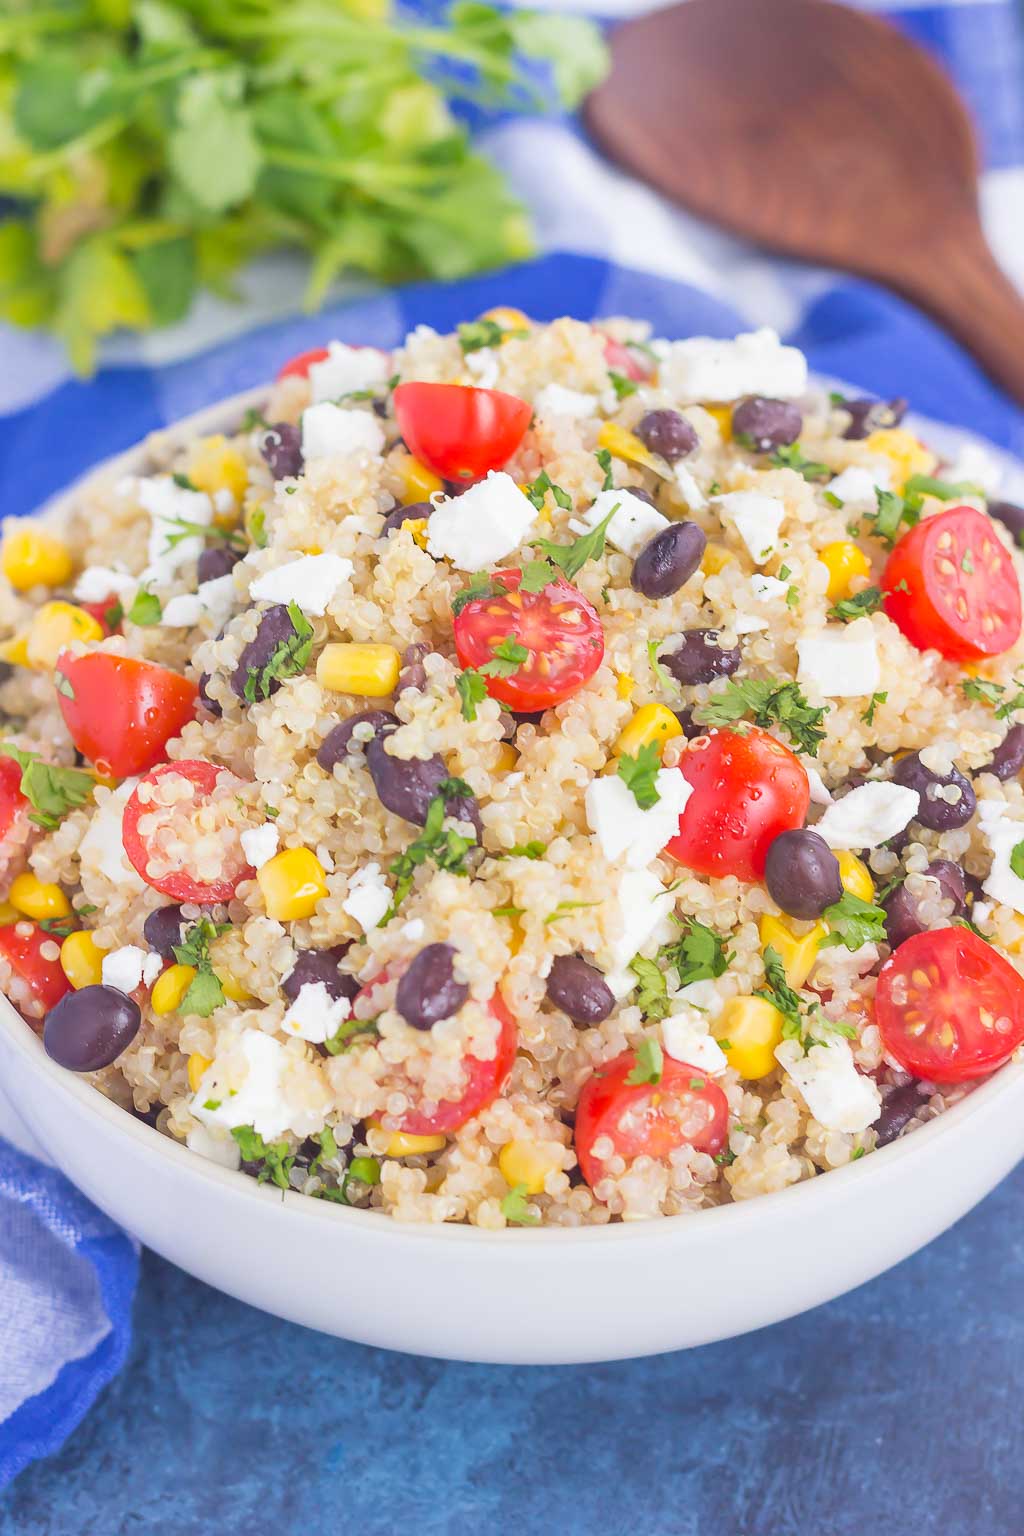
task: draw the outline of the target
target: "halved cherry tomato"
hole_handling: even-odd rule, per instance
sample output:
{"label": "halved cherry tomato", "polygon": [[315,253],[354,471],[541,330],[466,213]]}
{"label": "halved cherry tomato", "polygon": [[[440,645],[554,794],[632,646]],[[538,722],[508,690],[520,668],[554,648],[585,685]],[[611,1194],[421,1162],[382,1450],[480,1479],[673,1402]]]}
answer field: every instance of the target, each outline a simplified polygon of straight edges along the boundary
{"label": "halved cherry tomato", "polygon": [[78,657],[64,651],[57,660],[56,681],[59,706],[75,747],[86,757],[118,778],[145,771],[162,759],[166,742],[194,717],[197,694],[196,684],[170,669],[134,658],[97,652]]}
{"label": "halved cherry tomato", "polygon": [[914,935],[898,947],[879,973],[875,997],[875,1015],[885,1050],[907,1071],[916,1076],[945,1083],[958,1082],[984,1075],[1001,1066],[1024,1040],[1024,981],[1014,968],[986,942],[965,928],[954,927]]}
{"label": "halved cherry tomato", "polygon": [[6,837],[21,814],[25,812],[30,803],[20,790],[22,768],[15,760],[7,756],[0,756],[0,842]]}
{"label": "halved cherry tomato", "polygon": [[645,381],[651,377],[654,368],[650,365],[646,367],[636,352],[627,345],[607,337],[604,349],[605,359],[609,370],[622,374],[635,382]]}
{"label": "halved cherry tomato", "polygon": [[329,352],[328,347],[316,347],[303,352],[290,359],[278,370],[277,379],[279,381],[292,376],[304,378],[308,377],[311,366],[327,359]]}
{"label": "halved cherry tomato", "polygon": [[[230,771],[204,760],[184,760],[163,764],[143,777],[125,806],[122,823],[122,841],[128,860],[147,884],[180,902],[212,903],[230,900],[242,879],[251,879],[255,873],[242,851],[240,832],[230,815],[241,780]],[[196,878],[186,862],[179,862],[181,845],[222,831],[230,825],[231,832],[221,857],[221,876],[214,880]],[[191,787],[191,798],[182,795],[183,780]],[[217,804],[223,807],[225,815],[218,819]],[[151,860],[160,868],[151,873]],[[163,798],[163,790],[177,791]]]}
{"label": "halved cherry tomato", "polygon": [[576,1110],[575,1147],[583,1177],[592,1188],[605,1174],[605,1163],[594,1154],[594,1144],[602,1137],[610,1138],[614,1153],[629,1162],[643,1155],[659,1161],[681,1146],[689,1145],[700,1151],[716,1154],[721,1150],[727,1137],[729,1110],[725,1092],[704,1072],[665,1055],[659,1082],[627,1083],[637,1067],[637,1054],[629,1049],[599,1069],[584,1083]]}
{"label": "halved cherry tomato", "polygon": [[698,873],[717,878],[732,875],[750,883],[762,878],[769,845],[782,832],[803,825],[810,799],[809,781],[803,766],[790,750],[764,730],[752,726],[744,732],[721,730],[691,742],[677,765],[694,790],[681,815],[679,834],[666,845],[669,854]]}
{"label": "halved cherry tomato", "polygon": [[[458,1100],[441,1100],[429,1113],[416,1109],[408,1111],[401,1119],[398,1128],[404,1133],[414,1135],[448,1134],[458,1129],[492,1102],[498,1095],[513,1066],[517,1048],[517,1028],[515,1019],[499,993],[495,992],[489,1000],[488,1007],[500,1026],[494,1057],[487,1060],[465,1055],[462,1064],[466,1077],[466,1086]],[[366,997],[388,977],[383,971],[364,986],[358,997]]]}
{"label": "halved cherry tomato", "polygon": [[599,667],[604,653],[604,635],[598,614],[576,587],[562,577],[535,593],[520,593],[521,570],[509,569],[493,573],[492,586],[505,586],[506,594],[470,600],[453,620],[457,656],[463,668],[481,668],[495,659],[496,649],[508,640],[526,648],[528,655],[509,676],[483,675],[489,694],[517,711],[532,712],[562,702],[584,685]]}
{"label": "halved cherry tomato", "polygon": [[934,649],[949,660],[968,661],[1003,653],[1015,643],[1021,631],[1022,613],[1020,586],[1012,558],[996,536],[990,518],[972,507],[958,506],[924,519],[898,541],[888,560],[882,578],[885,612],[914,645],[922,650]]}
{"label": "halved cherry tomato", "polygon": [[502,467],[522,441],[532,416],[532,406],[519,398],[497,390],[441,383],[415,382],[400,384],[394,391],[394,408],[402,436],[413,457],[447,480],[477,480]]}
{"label": "halved cherry tomato", "polygon": [[0,926],[0,956],[10,967],[13,975],[5,990],[11,1002],[29,1020],[39,1020],[71,989],[60,962],[61,939],[31,922],[22,920],[15,923]]}

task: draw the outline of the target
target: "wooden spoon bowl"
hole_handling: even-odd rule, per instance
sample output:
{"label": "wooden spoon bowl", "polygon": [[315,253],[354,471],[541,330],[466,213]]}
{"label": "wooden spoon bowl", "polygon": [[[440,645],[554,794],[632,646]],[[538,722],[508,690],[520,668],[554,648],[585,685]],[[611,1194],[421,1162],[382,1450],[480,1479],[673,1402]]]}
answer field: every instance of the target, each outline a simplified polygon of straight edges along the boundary
{"label": "wooden spoon bowl", "polygon": [[971,120],[952,83],[928,54],[881,18],[824,0],[690,0],[620,26],[612,36],[612,74],[590,98],[584,113],[592,135],[611,157],[685,207],[744,238],[787,255],[864,275],[898,292],[945,324],[999,382],[1024,403],[1024,301],[992,257],[979,222],[977,188],[979,161]]}

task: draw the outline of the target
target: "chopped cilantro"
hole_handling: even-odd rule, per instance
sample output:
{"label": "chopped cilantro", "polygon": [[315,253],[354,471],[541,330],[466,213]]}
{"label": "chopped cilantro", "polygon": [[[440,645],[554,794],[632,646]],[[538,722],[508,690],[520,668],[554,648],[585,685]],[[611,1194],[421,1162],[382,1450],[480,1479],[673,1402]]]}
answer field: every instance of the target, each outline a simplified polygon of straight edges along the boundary
{"label": "chopped cilantro", "polygon": [[141,627],[152,627],[161,623],[163,615],[162,605],[158,597],[143,585],[137,592],[130,608],[127,612],[128,621]]}
{"label": "chopped cilantro", "polygon": [[499,346],[506,339],[528,337],[529,331],[522,327],[505,329],[492,319],[483,318],[476,321],[459,324],[457,330],[459,344],[464,354],[487,348]]}
{"label": "chopped cilantro", "polygon": [[903,497],[893,492],[876,488],[877,511],[867,514],[868,519],[873,525],[871,532],[889,544],[894,543],[905,521],[909,527],[914,525],[919,519],[917,511],[905,502]]}
{"label": "chopped cilantro", "polygon": [[528,659],[530,654],[529,650],[515,639],[514,634],[510,634],[494,647],[491,660],[483,664],[478,670],[480,674],[502,678],[513,676]]}
{"label": "chopped cilantro", "polygon": [[469,584],[458,593],[452,603],[452,617],[457,617],[468,603],[487,596],[507,593],[507,588],[501,583],[492,582],[491,576],[486,572],[477,572],[471,576]]}
{"label": "chopped cilantro", "polygon": [[648,659],[652,672],[660,686],[667,691],[672,691],[675,682],[661,663],[657,655],[658,649],[665,641],[651,640],[647,644]]}
{"label": "chopped cilantro", "polygon": [[93,775],[81,769],[64,767],[47,763],[37,753],[19,749],[9,742],[0,742],[0,754],[14,759],[23,770],[18,788],[34,808],[28,819],[48,831],[56,829],[64,817],[73,809],[84,804],[91,796],[96,786],[96,781]]}
{"label": "chopped cilantro", "polygon": [[730,1149],[726,1149],[714,1156],[713,1161],[720,1166],[726,1167],[731,1165],[736,1159],[736,1154]]}
{"label": "chopped cilantro", "polygon": [[67,938],[74,929],[73,918],[69,917],[47,917],[39,920],[39,927],[45,932],[63,938]]}
{"label": "chopped cilantro", "polygon": [[638,384],[623,373],[609,369],[609,378],[616,397],[620,401],[631,396],[637,392]]}
{"label": "chopped cilantro", "polygon": [[541,472],[534,481],[525,488],[525,494],[538,511],[543,507],[546,493],[550,492],[556,505],[563,510],[571,510],[573,505],[571,496],[559,486],[552,482],[546,470]]}
{"label": "chopped cilantro", "polygon": [[431,861],[440,869],[459,875],[466,875],[465,857],[476,845],[475,835],[467,835],[445,826],[447,800],[451,798],[467,798],[471,796],[470,788],[461,779],[449,778],[442,781],[429,805],[422,833],[391,864],[389,872],[397,878],[392,904],[377,926],[384,927],[394,917],[412,887],[416,868]]}
{"label": "chopped cilantro", "polygon": [[877,586],[869,586],[851,597],[838,601],[829,610],[828,617],[844,622],[848,622],[862,616],[874,613],[882,607],[883,594]]}
{"label": "chopped cilantro", "polygon": [[199,488],[187,474],[179,472],[172,475],[173,483],[180,489],[194,492],[198,492]]}
{"label": "chopped cilantro", "polygon": [[237,547],[244,547],[244,538],[238,530],[220,527],[216,524],[199,524],[180,517],[162,520],[169,526],[173,526],[177,531],[168,535],[166,548],[170,550],[187,538],[196,537],[221,541]]}
{"label": "chopped cilantro", "polygon": [[783,564],[778,571],[778,579],[782,581],[788,580],[792,574],[791,570],[787,565]]}
{"label": "chopped cilantro", "polygon": [[773,466],[788,468],[797,472],[806,480],[810,482],[830,479],[833,472],[827,465],[807,459],[799,442],[794,444],[777,448],[771,455],[770,462]]}
{"label": "chopped cilantro", "polygon": [[650,809],[661,799],[656,785],[656,776],[662,766],[658,744],[653,742],[640,746],[635,756],[623,753],[619,758],[617,769],[618,776],[632,793],[638,807],[642,810]]}
{"label": "chopped cilantro", "polygon": [[624,1080],[627,1086],[660,1083],[663,1072],[664,1060],[661,1044],[655,1039],[648,1037],[643,1040],[636,1050],[635,1055],[636,1064]]}
{"label": "chopped cilantro", "polygon": [[331,1056],[345,1053],[352,1045],[359,1035],[378,1035],[376,1019],[363,1019],[351,1018],[341,1024],[335,1034],[324,1042],[324,1047]]}
{"label": "chopped cilantro", "polygon": [[279,643],[264,668],[250,666],[244,688],[244,697],[247,702],[267,699],[270,695],[272,681],[298,676],[303,672],[312,650],[313,628],[294,600],[286,606],[293,630],[292,635]]}
{"label": "chopped cilantro", "polygon": [[868,706],[861,716],[862,721],[869,726],[873,725],[875,712],[879,704],[883,704],[887,701],[888,695],[888,691],[878,691],[873,693],[869,702]]}
{"label": "chopped cilantro", "polygon": [[263,1164],[257,1178],[258,1183],[271,1181],[285,1192],[291,1188],[289,1176],[295,1162],[295,1155],[291,1152],[287,1139],[268,1144],[250,1125],[232,1128],[231,1134],[238,1144],[243,1161]]}
{"label": "chopped cilantro", "polygon": [[493,916],[515,919],[524,914],[527,909],[511,904],[493,908],[492,913]]}
{"label": "chopped cilantro", "polygon": [[556,573],[548,560],[530,560],[523,563],[521,575],[518,591],[529,594],[540,592],[556,578]]}
{"label": "chopped cilantro", "polygon": [[103,621],[111,632],[115,631],[122,622],[124,615],[123,605],[116,597],[109,607],[103,611]]}
{"label": "chopped cilantro", "polygon": [[984,678],[962,678],[962,691],[968,699],[989,704],[993,708],[997,719],[1005,719],[1018,710],[1024,709],[1024,684],[1018,679],[1014,680],[1015,691],[1006,699],[1006,687]]}
{"label": "chopped cilantro", "polygon": [[524,857],[531,860],[537,860],[543,857],[547,850],[547,844],[538,840],[532,840],[524,844],[518,844],[494,857],[501,858]]}
{"label": "chopped cilantro", "polygon": [[763,957],[767,987],[756,991],[754,995],[761,997],[771,1003],[783,1017],[782,1032],[783,1038],[800,1039],[803,1035],[802,1003],[799,995],[788,983],[781,955],[773,946],[769,945],[764,950]]}
{"label": "chopped cilantro", "polygon": [[776,724],[787,733],[793,744],[813,757],[826,734],[822,725],[827,707],[810,706],[796,681],[788,680],[746,678],[732,681],[692,712],[694,720],[702,724],[721,727],[734,724],[750,714],[757,726],[766,729]]}
{"label": "chopped cilantro", "polygon": [[604,475],[602,490],[610,490],[614,488],[614,483],[612,469],[612,459],[610,451],[605,448],[599,448],[595,454],[596,460]]}
{"label": "chopped cilantro", "polygon": [[712,929],[693,918],[683,919],[683,930],[679,937],[665,945],[659,950],[659,960],[677,970],[680,988],[700,980],[715,979],[725,973],[730,959],[726,952],[725,941]]}
{"label": "chopped cilantro", "polygon": [[526,1200],[527,1186],[524,1182],[512,1187],[502,1200],[501,1211],[507,1222],[518,1225],[538,1225],[539,1217],[531,1212]]}
{"label": "chopped cilantro", "polygon": [[1011,850],[1009,859],[1010,867],[1014,875],[1021,879],[1024,879],[1024,839],[1015,845]]}
{"label": "chopped cilantro", "polygon": [[247,528],[251,544],[256,548],[265,548],[268,543],[268,537],[265,526],[266,518],[266,509],[262,506],[253,510],[247,519]]}
{"label": "chopped cilantro", "polygon": [[597,906],[601,903],[594,901],[570,900],[564,900],[559,902],[556,908],[544,918],[544,924],[548,925],[570,915],[573,911]]}
{"label": "chopped cilantro", "polygon": [[868,942],[886,942],[885,909],[865,901],[848,890],[844,892],[840,900],[825,909],[823,918],[830,931],[820,944],[821,949],[842,944],[848,951],[855,951]]}
{"label": "chopped cilantro", "polygon": [[256,407],[250,407],[245,412],[239,427],[239,432],[249,432],[259,429],[270,430],[271,424],[260,409]]}
{"label": "chopped cilantro", "polygon": [[930,496],[943,501],[958,499],[967,496],[984,497],[983,487],[971,482],[950,482],[923,475],[913,475],[906,482],[903,488],[903,496],[910,510],[914,513],[919,512],[925,497]]}
{"label": "chopped cilantro", "polygon": [[785,597],[785,601],[788,607],[793,608],[799,605],[800,597],[800,590],[794,583],[788,587]]}
{"label": "chopped cilantro", "polygon": [[220,980],[214,971],[210,957],[210,947],[213,941],[230,928],[231,924],[216,924],[208,918],[202,918],[187,929],[181,944],[172,948],[177,963],[193,967],[196,973],[179,1005],[179,1012],[183,1015],[193,1014],[206,1018],[225,1002],[225,994]]}
{"label": "chopped cilantro", "polygon": [[591,530],[568,545],[559,545],[543,539],[535,541],[547,560],[561,571],[566,580],[571,580],[588,561],[600,558],[604,552],[606,531],[618,508],[617,503],[604,519]]}
{"label": "chopped cilantro", "polygon": [[825,501],[834,508],[838,509],[842,509],[844,504],[841,498],[834,493],[826,490],[824,496]]}
{"label": "chopped cilantro", "polygon": [[473,722],[477,719],[477,705],[483,701],[487,695],[486,682],[475,668],[467,668],[456,677],[456,686],[461,702],[461,714],[466,721]]}
{"label": "chopped cilantro", "polygon": [[634,1000],[645,1017],[658,1020],[663,1019],[668,1013],[670,1007],[665,976],[655,961],[637,954],[629,964],[629,968],[637,978],[639,989]]}

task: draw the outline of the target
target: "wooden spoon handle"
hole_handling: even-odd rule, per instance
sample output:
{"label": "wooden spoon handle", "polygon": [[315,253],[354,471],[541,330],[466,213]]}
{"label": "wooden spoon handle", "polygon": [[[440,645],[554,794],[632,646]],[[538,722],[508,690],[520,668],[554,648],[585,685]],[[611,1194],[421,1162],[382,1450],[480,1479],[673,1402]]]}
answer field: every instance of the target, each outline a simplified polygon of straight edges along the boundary
{"label": "wooden spoon handle", "polygon": [[952,237],[922,252],[920,263],[900,274],[889,273],[888,280],[910,299],[939,320],[973,354],[985,370],[1019,402],[1024,404],[1024,299],[994,259],[979,224],[966,218],[957,225]]}

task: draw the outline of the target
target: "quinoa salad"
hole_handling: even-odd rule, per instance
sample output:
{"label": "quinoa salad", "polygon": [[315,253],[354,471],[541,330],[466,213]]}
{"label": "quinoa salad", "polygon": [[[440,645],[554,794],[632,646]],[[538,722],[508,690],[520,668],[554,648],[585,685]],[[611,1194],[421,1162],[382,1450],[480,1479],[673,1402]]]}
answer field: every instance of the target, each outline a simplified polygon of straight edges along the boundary
{"label": "quinoa salad", "polygon": [[809,382],[805,358],[766,330],[728,340],[656,338],[637,320],[539,322],[499,308],[442,335],[421,325],[392,353],[335,341],[284,364],[276,382],[214,435],[156,434],[141,473],[93,476],[61,522],[7,520],[0,557],[0,987],[55,1061],[201,1157],[286,1189],[409,1221],[568,1227],[680,1214],[772,1192],[861,1158],[939,1114],[1006,1062],[1024,1041],[1024,675],[1020,591],[1022,508],[999,499],[995,465],[976,447],[946,463],[902,423],[907,403],[831,394]]}

